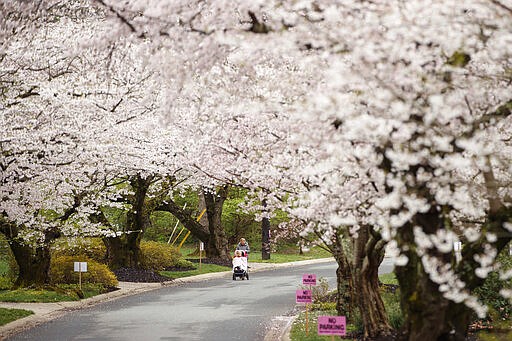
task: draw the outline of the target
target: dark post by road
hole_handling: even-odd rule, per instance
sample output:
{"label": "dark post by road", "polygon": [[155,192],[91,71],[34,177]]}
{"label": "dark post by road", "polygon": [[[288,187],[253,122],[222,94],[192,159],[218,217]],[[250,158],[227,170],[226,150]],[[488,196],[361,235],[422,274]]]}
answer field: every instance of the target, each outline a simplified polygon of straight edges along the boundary
{"label": "dark post by road", "polygon": [[[262,246],[261,250],[262,254],[262,260],[269,260],[270,258],[270,223],[269,219],[265,214],[265,216],[262,220]],[[267,201],[263,200],[263,207],[266,207],[266,202]]]}

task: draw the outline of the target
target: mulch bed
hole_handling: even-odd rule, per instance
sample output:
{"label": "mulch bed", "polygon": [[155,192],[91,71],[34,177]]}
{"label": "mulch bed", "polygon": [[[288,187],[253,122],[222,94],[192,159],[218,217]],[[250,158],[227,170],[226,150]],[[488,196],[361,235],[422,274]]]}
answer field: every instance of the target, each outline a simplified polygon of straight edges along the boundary
{"label": "mulch bed", "polygon": [[130,282],[153,283],[168,281],[172,280],[171,278],[163,276],[151,270],[147,270],[134,268],[120,268],[113,271],[119,281]]}

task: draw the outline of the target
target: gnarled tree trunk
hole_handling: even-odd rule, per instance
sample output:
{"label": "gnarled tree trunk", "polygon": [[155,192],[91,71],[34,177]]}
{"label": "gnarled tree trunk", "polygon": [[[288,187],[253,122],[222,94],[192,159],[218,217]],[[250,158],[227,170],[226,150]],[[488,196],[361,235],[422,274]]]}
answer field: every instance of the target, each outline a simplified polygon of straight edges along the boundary
{"label": "gnarled tree trunk", "polygon": [[107,250],[106,256],[109,266],[113,269],[124,267],[140,267],[140,256],[141,252],[140,247],[140,242],[145,231],[151,224],[150,215],[154,208],[147,200],[147,192],[154,178],[153,176],[142,177],[139,173],[130,180],[130,184],[134,193],[128,197],[128,202],[131,206],[127,214],[127,222],[122,232],[119,236],[102,238]]}
{"label": "gnarled tree trunk", "polygon": [[36,246],[27,245],[22,242],[15,240],[9,241],[9,243],[19,269],[19,274],[14,284],[14,288],[27,287],[41,287],[50,283],[50,279],[49,274],[51,257],[49,244],[44,244]]}
{"label": "gnarled tree trunk", "polygon": [[354,242],[354,264],[351,272],[353,279],[355,291],[355,298],[363,322],[364,330],[364,338],[384,337],[390,335],[392,329],[390,325],[383,301],[380,294],[378,274],[379,267],[384,257],[384,248],[385,244],[377,234],[372,234],[372,230],[370,226],[364,225],[360,227],[357,239]]}
{"label": "gnarled tree trunk", "polygon": [[143,233],[135,232],[134,233],[126,234],[114,237],[104,237],[103,241],[106,247],[106,259],[111,269],[116,269],[124,267],[140,267],[140,241]]}
{"label": "gnarled tree trunk", "polygon": [[192,215],[192,210],[182,208],[178,205],[171,198],[165,199],[167,201],[154,210],[171,212],[180,222],[187,229],[197,238],[205,244],[206,257],[211,258],[222,258],[226,260],[230,259],[229,244],[222,225],[222,215],[223,205],[227,197],[229,190],[229,186],[224,186],[219,189],[217,193],[213,193],[206,191],[202,191],[199,195],[199,207],[201,212],[203,207],[207,210],[199,222]]}
{"label": "gnarled tree trunk", "polygon": [[336,307],[338,315],[349,315],[349,319],[352,314],[354,306],[353,307],[354,290],[351,273],[351,268],[349,262],[349,256],[348,258],[343,246],[341,236],[336,235],[331,246],[332,253],[338,265],[336,272],[337,278],[337,284]]}
{"label": "gnarled tree trunk", "polygon": [[225,186],[220,187],[216,194],[204,190],[204,195],[207,212],[209,235],[208,246],[206,249],[206,255],[210,258],[215,258],[230,259],[230,254],[226,235],[222,225],[222,211],[224,202],[227,198],[229,190],[229,186],[225,185]]}
{"label": "gnarled tree trunk", "polygon": [[373,233],[370,226],[361,226],[357,239],[353,243],[353,250],[347,250],[342,241],[342,236],[336,235],[331,246],[333,255],[338,264],[337,272],[337,314],[342,315],[352,315],[354,309],[358,308],[362,320],[364,331],[364,338],[383,337],[390,335],[392,329],[380,294],[378,275],[378,269],[384,257],[384,243],[377,234]]}
{"label": "gnarled tree trunk", "polygon": [[206,219],[205,227],[199,222],[191,215],[193,211],[190,209],[184,209],[178,205],[170,198],[160,206],[154,210],[159,211],[165,211],[170,213],[179,220],[179,222],[197,238],[203,242],[204,242],[206,247],[208,247],[208,243],[210,236],[208,225],[207,214],[203,215],[201,220]]}
{"label": "gnarled tree trunk", "polygon": [[20,239],[18,237],[20,227],[13,222],[9,222],[2,216],[0,216],[0,232],[4,234],[10,246],[19,269],[19,273],[14,285],[15,288],[24,287],[40,287],[50,283],[50,274],[49,274],[51,258],[50,248],[51,243],[61,235],[57,229],[50,229],[45,232],[45,238],[43,242],[36,245],[31,245]]}

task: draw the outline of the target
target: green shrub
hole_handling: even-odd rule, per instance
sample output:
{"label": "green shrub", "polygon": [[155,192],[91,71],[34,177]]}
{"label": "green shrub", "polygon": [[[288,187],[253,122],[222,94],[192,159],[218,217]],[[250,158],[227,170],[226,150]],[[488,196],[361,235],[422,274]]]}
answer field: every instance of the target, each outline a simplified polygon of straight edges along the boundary
{"label": "green shrub", "polygon": [[[498,271],[492,271],[488,276],[482,286],[474,291],[481,301],[489,307],[489,316],[490,320],[507,319],[512,315],[512,305],[510,301],[499,294],[502,289],[512,289],[512,279],[506,280],[500,280]],[[498,257],[498,262],[500,263],[503,270],[507,270],[512,269],[512,257],[508,253],[508,247],[505,247]]]}
{"label": "green shrub", "polygon": [[194,263],[183,258],[179,258],[176,263],[175,266],[179,268],[183,268],[185,269],[189,268],[192,269],[196,269],[197,266]]}
{"label": "green shrub", "polygon": [[142,241],[140,245],[141,249],[141,264],[143,268],[158,271],[164,270],[165,268],[175,266],[180,258],[181,256],[177,248],[165,243],[161,243],[152,241]]}
{"label": "green shrub", "polygon": [[383,284],[393,285],[397,285],[399,284],[397,279],[395,273],[384,273],[386,274],[381,274],[377,277],[379,277],[379,281]]}
{"label": "green shrub", "polygon": [[106,248],[101,238],[62,238],[57,240],[52,247],[52,258],[55,257],[70,256],[87,258],[101,263],[105,263]]}
{"label": "green shrub", "polygon": [[87,272],[82,272],[82,283],[90,283],[101,284],[105,287],[114,287],[118,285],[117,279],[113,272],[105,265],[90,259],[74,256],[61,256],[52,258],[50,270],[50,279],[53,284],[76,284],[79,280],[79,273],[74,271],[74,262],[76,261],[87,262]]}
{"label": "green shrub", "polygon": [[94,296],[112,291],[113,287],[107,287],[101,284],[93,283],[82,283],[82,289],[80,290],[77,284],[60,284],[52,289],[61,291],[71,296],[75,296],[80,299],[85,298],[93,297]]}
{"label": "green shrub", "polygon": [[398,289],[394,292],[390,292],[381,289],[381,296],[385,306],[389,321],[391,325],[395,330],[399,330],[403,324],[404,320],[403,312],[402,312],[400,304],[400,290]]}
{"label": "green shrub", "polygon": [[14,271],[17,269],[17,265],[12,256],[7,259],[0,259],[0,290],[10,289],[15,281],[17,275],[17,271]]}
{"label": "green shrub", "polygon": [[12,285],[18,276],[19,271],[18,266],[9,244],[7,240],[3,234],[0,234],[0,289],[9,289]]}
{"label": "green shrub", "polygon": [[323,311],[330,310],[335,311],[336,309],[336,302],[322,302],[318,303],[313,303],[312,308],[312,310],[318,310]]}

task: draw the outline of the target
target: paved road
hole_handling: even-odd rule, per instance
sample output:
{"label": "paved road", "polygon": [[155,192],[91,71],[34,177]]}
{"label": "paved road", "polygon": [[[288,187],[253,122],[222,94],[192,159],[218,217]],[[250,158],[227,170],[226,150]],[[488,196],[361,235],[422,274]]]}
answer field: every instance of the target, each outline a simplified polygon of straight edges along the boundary
{"label": "paved road", "polygon": [[[16,335],[8,340],[169,340],[262,340],[273,317],[289,313],[295,305],[295,291],[301,283],[302,273],[316,273],[318,277],[329,278],[330,285],[334,288],[336,264],[333,262],[296,267],[291,267],[270,271],[252,273],[249,281],[232,281],[229,274],[224,278],[189,284],[179,287],[167,287],[135,296],[127,297],[68,314],[63,317]],[[391,264],[382,264],[380,272],[391,272]]]}

